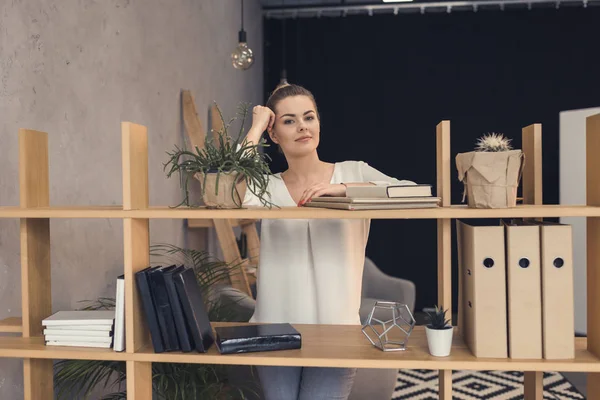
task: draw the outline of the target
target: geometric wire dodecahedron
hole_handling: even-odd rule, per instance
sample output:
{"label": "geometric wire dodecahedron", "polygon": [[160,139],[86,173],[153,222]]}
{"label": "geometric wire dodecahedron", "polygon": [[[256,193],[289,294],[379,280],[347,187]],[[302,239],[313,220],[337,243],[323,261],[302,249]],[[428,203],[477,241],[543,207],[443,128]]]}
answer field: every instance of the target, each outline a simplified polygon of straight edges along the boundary
{"label": "geometric wire dodecahedron", "polygon": [[[363,333],[373,345],[383,351],[400,351],[405,350],[408,339],[414,327],[416,322],[407,305],[398,302],[376,301],[375,304],[362,328]],[[397,341],[388,339],[388,334],[394,329],[399,329],[403,334],[403,340]],[[379,319],[374,317],[376,310],[382,310],[383,313],[391,311],[391,319]],[[382,326],[382,331],[380,334],[374,327],[374,323]],[[373,339],[367,331],[371,332],[374,337]]]}

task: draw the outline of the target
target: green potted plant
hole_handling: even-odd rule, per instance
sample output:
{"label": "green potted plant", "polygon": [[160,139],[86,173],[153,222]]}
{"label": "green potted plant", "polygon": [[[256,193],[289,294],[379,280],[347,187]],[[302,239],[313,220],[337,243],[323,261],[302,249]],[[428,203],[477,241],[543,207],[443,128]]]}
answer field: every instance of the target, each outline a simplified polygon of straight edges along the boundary
{"label": "green potted plant", "polygon": [[195,146],[194,151],[185,150],[175,146],[174,151],[167,152],[169,159],[164,165],[164,170],[168,168],[167,177],[171,177],[173,173],[178,172],[185,190],[185,198],[178,206],[183,205],[190,206],[188,184],[189,178],[194,178],[201,182],[201,191],[204,204],[210,208],[241,208],[246,191],[249,190],[256,195],[263,205],[270,208],[272,204],[269,199],[268,186],[269,179],[272,175],[267,160],[271,160],[268,155],[259,151],[259,147],[267,147],[266,139],[256,144],[248,142],[244,134],[244,126],[249,106],[243,103],[238,110],[237,114],[242,116],[241,126],[237,139],[233,139],[229,133],[229,127],[237,117],[225,124],[220,108],[216,106],[223,128],[218,131],[212,131],[214,139],[206,138],[205,143],[202,149]]}
{"label": "green potted plant", "polygon": [[463,182],[465,188],[462,201],[467,197],[469,208],[507,208],[516,206],[517,191],[521,176],[524,163],[524,155],[521,149],[512,149],[511,140],[506,138],[503,134],[492,133],[485,135],[478,139],[475,150],[470,152],[457,154],[456,159],[459,180]]}
{"label": "green potted plant", "polygon": [[[172,400],[198,400],[258,398],[257,390],[252,383],[235,384],[229,378],[230,367],[226,365],[217,365],[189,363],[152,363],[152,377],[153,392],[157,398]],[[126,363],[122,361],[92,360],[58,360],[54,367],[54,374],[57,399],[89,398],[100,391],[109,393],[102,396],[102,400],[123,400],[127,399],[126,384]],[[236,273],[242,265],[229,264],[212,258],[207,252],[181,248],[168,244],[160,244],[151,246],[151,256],[158,257],[152,264],[168,263],[183,264],[193,268],[209,313],[209,320],[214,321],[239,321],[237,309],[234,302],[222,301],[218,294],[219,284],[229,277],[232,270]],[[89,304],[81,309],[115,309],[115,298],[100,298],[95,301],[83,301]]]}
{"label": "green potted plant", "polygon": [[440,309],[436,304],[434,311],[426,311],[426,318],[428,322],[426,326],[426,335],[430,354],[437,357],[444,357],[450,354],[451,350],[453,331],[453,327],[448,319],[446,319],[446,311],[440,305]]}

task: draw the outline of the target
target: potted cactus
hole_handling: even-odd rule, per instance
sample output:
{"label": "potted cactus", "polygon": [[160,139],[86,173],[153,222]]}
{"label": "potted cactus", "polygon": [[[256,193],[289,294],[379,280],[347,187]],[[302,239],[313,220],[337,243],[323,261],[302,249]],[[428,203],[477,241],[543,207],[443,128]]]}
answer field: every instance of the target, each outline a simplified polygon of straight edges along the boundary
{"label": "potted cactus", "polygon": [[436,305],[434,311],[427,311],[426,316],[428,323],[426,326],[426,335],[430,354],[437,357],[444,357],[449,355],[451,350],[453,331],[453,327],[448,319],[446,319],[446,310]]}
{"label": "potted cactus", "polygon": [[510,142],[503,134],[491,133],[483,136],[477,140],[475,150],[467,153],[459,153],[456,157],[456,164],[458,171],[458,178],[465,186],[462,202],[468,197],[468,206],[472,208],[507,208],[516,206],[517,190],[521,177],[524,160],[524,155],[521,149],[513,149]]}

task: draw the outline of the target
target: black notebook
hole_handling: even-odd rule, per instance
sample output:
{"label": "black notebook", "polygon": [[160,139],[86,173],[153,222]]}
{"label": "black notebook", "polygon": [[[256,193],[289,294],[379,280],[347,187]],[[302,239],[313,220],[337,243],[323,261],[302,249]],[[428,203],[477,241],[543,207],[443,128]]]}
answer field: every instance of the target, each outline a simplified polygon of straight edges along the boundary
{"label": "black notebook", "polygon": [[195,348],[199,352],[206,352],[213,343],[214,339],[212,328],[204,301],[203,302],[202,294],[193,269],[191,268],[186,268],[173,274],[173,279],[184,314],[190,328]]}
{"label": "black notebook", "polygon": [[225,354],[268,351],[299,349],[301,348],[301,334],[287,322],[280,324],[264,324],[222,327],[215,327],[216,339],[216,344],[221,354]]}
{"label": "black notebook", "polygon": [[173,278],[173,274],[180,272],[184,269],[183,265],[163,272],[163,275],[167,292],[169,299],[179,341],[182,352],[191,352],[193,347],[191,332],[183,311],[177,292]]}
{"label": "black notebook", "polygon": [[146,321],[150,334],[152,343],[155,353],[161,353],[165,351],[156,311],[150,287],[148,276],[147,276],[152,267],[148,267],[135,273],[135,276],[139,294],[143,307]]}
{"label": "black notebook", "polygon": [[147,274],[149,281],[150,287],[154,302],[158,323],[166,352],[180,350],[179,342],[171,305],[165,282],[164,273],[176,268],[175,264],[170,266],[161,266],[151,269]]}

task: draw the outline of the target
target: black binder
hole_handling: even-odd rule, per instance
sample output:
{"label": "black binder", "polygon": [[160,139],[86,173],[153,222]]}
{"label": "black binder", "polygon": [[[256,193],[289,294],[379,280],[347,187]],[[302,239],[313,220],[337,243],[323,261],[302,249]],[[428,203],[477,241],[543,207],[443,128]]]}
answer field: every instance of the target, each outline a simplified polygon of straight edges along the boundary
{"label": "black binder", "polygon": [[221,354],[226,354],[271,351],[297,349],[301,349],[301,334],[288,323],[282,323],[280,324],[264,324],[222,327],[215,327],[216,339],[216,344]]}
{"label": "black binder", "polygon": [[148,274],[151,289],[154,301],[159,327],[161,331],[165,351],[178,351],[180,348],[172,310],[164,279],[164,272],[176,268],[175,264],[170,266],[163,266],[152,269]]}
{"label": "black binder", "polygon": [[147,324],[149,329],[153,346],[155,353],[161,353],[165,351],[160,330],[154,305],[154,301],[151,292],[149,282],[147,275],[148,273],[153,267],[148,267],[135,273],[135,277],[141,301],[143,306]]}
{"label": "black binder", "polygon": [[191,331],[196,350],[203,353],[207,351],[214,342],[214,337],[211,324],[208,315],[206,307],[202,297],[201,291],[194,272],[193,268],[186,268],[173,274],[173,278],[183,310]]}
{"label": "black binder", "polygon": [[181,271],[185,268],[182,265],[164,272],[163,275],[174,319],[181,349],[184,352],[191,352],[194,344],[191,335],[191,331],[185,317],[177,292],[173,278],[174,274]]}

